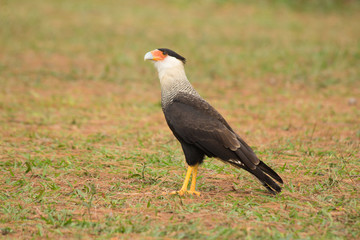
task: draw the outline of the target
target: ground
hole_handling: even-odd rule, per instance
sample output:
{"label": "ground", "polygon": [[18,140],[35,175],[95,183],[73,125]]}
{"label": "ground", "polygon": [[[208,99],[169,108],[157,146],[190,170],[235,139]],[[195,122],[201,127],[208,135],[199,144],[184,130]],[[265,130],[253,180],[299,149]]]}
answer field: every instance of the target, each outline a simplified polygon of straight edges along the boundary
{"label": "ground", "polygon": [[[214,1],[200,2],[134,1],[122,3],[118,1],[20,1],[2,1],[0,13],[0,123],[0,231],[3,238],[16,239],[42,238],[79,239],[95,238],[144,239],[356,239],[360,236],[360,45],[359,4],[355,1],[323,1],[321,5],[307,0],[302,6],[286,1]],[[282,193],[273,197],[249,174],[214,159],[207,159],[199,170],[198,186],[201,196],[180,197],[166,194],[181,187],[186,170],[182,149],[166,125],[160,106],[160,88],[155,68],[143,60],[144,53],[159,47],[171,48],[187,58],[186,70],[190,80],[199,93],[223,114],[233,128],[252,146],[259,157],[281,175],[284,181]]]}

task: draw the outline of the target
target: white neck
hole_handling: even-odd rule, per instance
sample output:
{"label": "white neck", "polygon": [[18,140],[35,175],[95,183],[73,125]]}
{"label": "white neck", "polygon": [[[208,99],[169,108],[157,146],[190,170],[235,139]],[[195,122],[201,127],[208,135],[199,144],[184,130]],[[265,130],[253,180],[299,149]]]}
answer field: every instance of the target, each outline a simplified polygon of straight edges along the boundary
{"label": "white neck", "polygon": [[185,76],[186,78],[185,73],[184,66],[182,62],[175,58],[170,56],[167,56],[164,60],[160,61],[155,61],[154,64],[157,69],[159,75],[159,79],[162,79],[164,75],[170,72],[174,72],[176,74],[181,74]]}
{"label": "white neck", "polygon": [[184,64],[179,60],[171,56],[167,56],[164,60],[160,61],[155,61],[154,64],[158,71],[161,87],[161,93],[162,107],[165,108],[167,104],[171,102],[176,95],[180,92],[184,92],[201,97],[199,95],[191,85],[186,76],[184,68]]}

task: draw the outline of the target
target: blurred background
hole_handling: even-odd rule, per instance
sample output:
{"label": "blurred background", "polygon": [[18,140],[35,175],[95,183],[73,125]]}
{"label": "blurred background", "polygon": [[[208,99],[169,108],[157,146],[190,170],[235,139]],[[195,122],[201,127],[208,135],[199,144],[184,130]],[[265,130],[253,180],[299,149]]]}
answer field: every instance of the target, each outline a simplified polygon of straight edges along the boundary
{"label": "blurred background", "polygon": [[299,120],[302,125],[306,120],[314,124],[318,118],[326,120],[323,113],[319,115],[317,111],[326,105],[328,110],[339,113],[337,121],[352,121],[341,119],[347,116],[351,119],[359,112],[341,115],[341,111],[353,111],[359,107],[343,108],[357,103],[359,94],[360,29],[358,11],[360,7],[358,1],[344,1],[332,0],[295,2],[282,0],[244,1],[95,1],[1,1],[0,71],[2,112],[3,119],[57,125],[77,123],[93,131],[91,122],[106,117],[126,128],[120,131],[130,131],[135,129],[128,122],[142,120],[144,125],[155,116],[144,119],[147,113],[161,117],[158,107],[160,101],[157,75],[152,65],[142,60],[145,52],[161,47],[173,49],[188,59],[186,70],[190,80],[204,97],[221,108],[242,126],[241,121],[251,121],[254,117],[267,120],[272,127],[292,125]]}
{"label": "blurred background", "polygon": [[216,77],[242,81],[245,78],[275,77],[289,81],[319,87],[339,84],[339,72],[345,75],[341,81],[354,82],[355,74],[359,51],[358,45],[359,33],[357,23],[358,2],[333,0],[313,1],[260,0],[256,1],[221,1],[217,0],[201,1],[76,1],[5,1],[1,1],[1,45],[2,75],[11,73],[16,69],[30,70],[36,73],[41,71],[43,75],[54,75],[68,80],[89,79],[120,82],[135,79],[149,79],[148,67],[140,61],[147,50],[159,47],[167,47],[179,52],[189,59],[188,70],[193,76],[194,81],[207,81]]}

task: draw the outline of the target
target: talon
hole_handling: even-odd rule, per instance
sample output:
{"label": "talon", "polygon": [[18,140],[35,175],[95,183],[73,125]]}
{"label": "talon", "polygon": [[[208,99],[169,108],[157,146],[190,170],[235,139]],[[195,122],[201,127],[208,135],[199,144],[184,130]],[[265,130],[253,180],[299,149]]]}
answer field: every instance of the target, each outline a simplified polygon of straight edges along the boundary
{"label": "talon", "polygon": [[185,193],[185,191],[178,190],[180,191],[175,191],[168,193],[171,195],[178,195],[183,196]]}
{"label": "talon", "polygon": [[179,191],[175,191],[168,193],[171,195],[177,195],[181,196],[188,195],[195,195],[200,196],[201,194],[200,192],[196,191],[180,190]]}
{"label": "talon", "polygon": [[172,195],[177,195],[182,196],[186,194],[187,192],[187,190],[184,190],[180,189],[182,190],[170,192],[169,194]]}
{"label": "talon", "polygon": [[187,191],[187,193],[191,195],[195,195],[199,196],[202,194],[200,192],[196,191]]}

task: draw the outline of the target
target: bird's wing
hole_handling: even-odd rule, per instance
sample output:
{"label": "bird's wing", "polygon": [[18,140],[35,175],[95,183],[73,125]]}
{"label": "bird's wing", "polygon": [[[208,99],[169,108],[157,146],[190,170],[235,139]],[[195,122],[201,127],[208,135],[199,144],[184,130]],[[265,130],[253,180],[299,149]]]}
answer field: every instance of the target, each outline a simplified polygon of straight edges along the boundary
{"label": "bird's wing", "polygon": [[235,162],[241,166],[241,165],[245,164],[248,168],[253,169],[258,165],[260,161],[249,146],[234,132],[222,116],[209,104],[205,100],[191,96],[181,95],[183,96],[177,96],[164,112],[169,126],[175,135],[179,140],[196,146],[204,151],[209,157],[217,157],[225,161]]}

